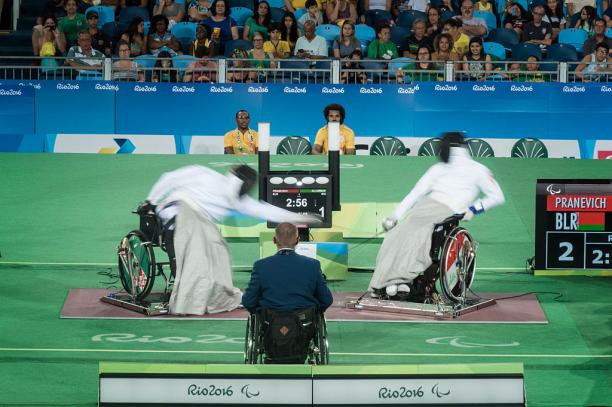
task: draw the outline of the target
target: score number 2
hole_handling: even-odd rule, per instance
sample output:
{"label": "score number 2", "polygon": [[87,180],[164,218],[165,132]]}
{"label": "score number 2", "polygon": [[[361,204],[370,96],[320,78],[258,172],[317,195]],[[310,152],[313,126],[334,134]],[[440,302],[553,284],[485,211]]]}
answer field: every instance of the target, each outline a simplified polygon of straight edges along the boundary
{"label": "score number 2", "polygon": [[571,254],[573,250],[573,245],[569,242],[560,242],[559,247],[566,250],[561,254],[558,259],[560,261],[572,261],[575,259],[574,258]]}

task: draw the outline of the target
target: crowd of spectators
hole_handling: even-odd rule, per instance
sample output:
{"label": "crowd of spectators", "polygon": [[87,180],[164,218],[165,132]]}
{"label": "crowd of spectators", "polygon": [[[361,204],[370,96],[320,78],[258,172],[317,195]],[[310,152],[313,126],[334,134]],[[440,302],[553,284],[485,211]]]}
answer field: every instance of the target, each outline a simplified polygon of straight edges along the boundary
{"label": "crowd of spectators", "polygon": [[[386,70],[387,63],[400,57],[407,63],[394,67],[398,83],[407,81],[406,70],[429,70],[429,75],[411,75],[412,80],[440,80],[444,62],[452,61],[468,80],[484,80],[492,74],[500,57],[487,53],[485,42],[492,31],[505,29],[516,34],[516,43],[535,44],[540,51],[522,55],[524,60],[540,66],[549,46],[558,42],[561,30],[573,28],[586,32],[586,38],[574,61],[581,71],[609,72],[611,68],[609,53],[601,57],[602,50],[611,48],[612,38],[606,35],[612,29],[611,10],[606,0],[508,0],[501,6],[489,0],[394,0],[287,0],[281,3],[254,0],[247,18],[234,18],[232,0],[46,0],[32,32],[33,54],[41,57],[41,65],[49,66],[57,63],[53,57],[66,57],[66,64],[76,68],[101,67],[101,57],[113,57],[113,69],[120,71],[115,77],[124,80],[145,80],[130,58],[149,56],[156,59],[151,80],[214,82],[218,63],[208,60],[225,55],[233,59],[226,80],[238,82],[258,82],[266,79],[267,72],[279,66],[278,60],[289,58],[310,60],[309,66],[314,67],[317,59],[337,58],[342,60],[341,82],[346,83],[365,83],[368,77],[360,69],[362,59],[380,60]],[[193,57],[188,69],[173,75],[173,58],[183,54]],[[99,9],[92,8],[93,4],[111,8],[115,19],[101,24]],[[195,28],[193,36],[176,37],[175,28],[185,22]],[[322,25],[333,25],[338,35],[334,38],[319,31]],[[375,34],[368,38],[356,32],[363,25],[369,25]],[[596,78],[592,72],[590,76],[576,75],[579,79]],[[240,0],[239,7],[245,10],[245,2]],[[513,64],[520,69],[529,65]],[[124,15],[134,16],[129,22]]]}

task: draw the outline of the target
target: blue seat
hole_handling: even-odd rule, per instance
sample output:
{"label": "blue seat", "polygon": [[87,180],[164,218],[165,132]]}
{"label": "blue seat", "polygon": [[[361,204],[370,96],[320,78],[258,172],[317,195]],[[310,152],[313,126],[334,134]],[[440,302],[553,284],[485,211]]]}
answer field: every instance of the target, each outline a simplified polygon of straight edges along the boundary
{"label": "blue seat", "polygon": [[315,33],[320,36],[324,38],[328,43],[333,42],[336,38],[340,36],[341,30],[339,26],[334,24],[323,24],[316,27]]}
{"label": "blue seat", "polygon": [[569,27],[575,27],[576,25],[576,24],[580,18],[580,11],[579,11],[570,16]]}
{"label": "blue seat", "polygon": [[565,29],[560,31],[558,39],[558,44],[566,44],[573,45],[578,52],[582,52],[584,42],[585,42],[588,37],[588,34],[585,30],[573,28]]}
{"label": "blue seat", "polygon": [[140,17],[146,22],[150,21],[149,14],[148,10],[143,7],[126,7],[120,11],[119,17],[119,21],[124,24],[128,25],[136,17]]}
{"label": "blue seat", "polygon": [[283,17],[285,12],[286,11],[279,7],[271,7],[270,11],[271,15],[271,21],[274,22],[281,24],[283,23]]}
{"label": "blue seat", "polygon": [[104,24],[101,30],[104,34],[111,38],[113,43],[116,43],[123,33],[127,31],[128,26],[122,23],[116,22],[111,22]]}
{"label": "blue seat", "polygon": [[172,27],[171,32],[177,39],[180,42],[183,53],[188,53],[189,44],[195,39],[196,35],[196,30],[197,24],[192,22],[181,22],[176,24]]}
{"label": "blue seat", "polygon": [[444,10],[441,15],[441,21],[446,21],[452,18],[457,15],[456,13],[450,10]]}
{"label": "blue seat", "polygon": [[151,22],[149,21],[144,21],[144,34],[147,35],[149,34],[150,26],[151,26]]}
{"label": "blue seat", "polygon": [[174,57],[173,56],[172,61],[173,67],[177,69],[179,73],[180,76],[182,77],[185,71],[191,63],[195,62],[198,59],[193,56],[189,55],[178,55]]}
{"label": "blue seat", "polygon": [[295,10],[294,15],[296,19],[297,20],[305,14],[307,13],[307,9],[305,8],[300,8]]}
{"label": "blue seat", "polygon": [[496,42],[502,45],[507,49],[511,49],[515,45],[519,44],[519,39],[516,33],[513,29],[497,28],[489,32],[487,39],[488,42]]}
{"label": "blue seat", "polygon": [[490,31],[496,28],[497,26],[497,21],[495,15],[492,13],[484,11],[475,11],[473,14],[474,17],[480,18],[484,20],[487,26],[488,31]]}
{"label": "blue seat", "polygon": [[106,6],[92,6],[87,8],[85,12],[85,16],[90,11],[96,11],[99,17],[98,24],[98,28],[102,28],[104,24],[115,21],[115,12],[113,8]]}
{"label": "blue seat", "polygon": [[423,12],[416,10],[411,10],[409,11],[405,11],[400,13],[397,19],[396,23],[398,26],[405,27],[411,29],[413,25],[414,21],[419,19],[427,21],[427,15]]}
{"label": "blue seat", "polygon": [[156,58],[154,55],[150,54],[146,54],[135,57],[135,60],[140,66],[146,69],[150,69],[154,67],[156,62]]}
{"label": "blue seat", "polygon": [[281,64],[281,68],[284,69],[297,69],[306,70],[310,69],[310,61],[308,60],[293,58],[288,58],[290,59],[285,59],[280,62]]}
{"label": "blue seat", "polygon": [[235,49],[242,49],[247,51],[253,48],[252,44],[253,43],[247,40],[237,39],[238,40],[233,40],[226,42],[224,56],[228,58],[231,58],[232,54]]}
{"label": "blue seat", "polygon": [[[388,66],[388,74],[390,78],[394,78],[396,77],[396,73],[399,68],[403,68],[407,65],[408,65],[415,62],[412,58],[403,57],[399,57],[401,58],[396,58],[391,60]],[[406,79],[405,82],[407,82]]]}
{"label": "blue seat", "polygon": [[578,61],[578,55],[576,50],[574,46],[569,44],[552,44],[548,47],[546,59],[550,61],[567,62],[573,62]]}
{"label": "blue seat", "polygon": [[608,28],[607,28],[605,32],[605,36],[609,38],[612,38],[612,27]]}
{"label": "blue seat", "polygon": [[506,51],[503,45],[500,44],[496,42],[484,42],[484,49],[485,53],[491,56],[496,58],[498,60],[502,61],[506,59]]}
{"label": "blue seat", "polygon": [[512,60],[517,61],[526,61],[529,56],[536,56],[540,61],[542,58],[542,54],[541,49],[538,45],[529,43],[521,43],[512,47]]}
{"label": "blue seat", "polygon": [[365,13],[366,20],[366,24],[372,27],[377,27],[379,24],[388,23],[393,19],[391,13],[385,10],[370,10]]}
{"label": "blue seat", "polygon": [[371,27],[367,25],[361,24],[355,26],[355,37],[361,42],[367,42],[368,44],[376,38],[376,31]]}
{"label": "blue seat", "polygon": [[391,28],[391,33],[390,38],[393,43],[400,49],[404,48],[407,42],[408,37],[411,35],[411,31],[409,28],[396,25]]}
{"label": "blue seat", "polygon": [[[229,0],[229,5],[231,8],[236,7],[242,7],[252,9],[254,5],[253,0]],[[273,5],[272,6],[271,2],[270,3],[271,8]]]}
{"label": "blue seat", "polygon": [[253,12],[250,8],[242,7],[231,7],[231,9],[230,16],[235,20],[237,25],[240,26],[244,26],[245,23],[248,18],[254,16]]}
{"label": "blue seat", "polygon": [[283,8],[284,6],[284,1],[282,0],[268,0],[270,7]]}

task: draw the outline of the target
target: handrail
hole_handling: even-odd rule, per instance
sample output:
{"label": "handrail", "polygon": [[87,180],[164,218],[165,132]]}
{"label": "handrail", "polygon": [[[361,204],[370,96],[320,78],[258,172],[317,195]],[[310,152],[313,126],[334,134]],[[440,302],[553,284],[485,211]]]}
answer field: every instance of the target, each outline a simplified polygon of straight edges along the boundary
{"label": "handrail", "polygon": [[[153,66],[159,59],[153,57],[148,59],[136,58],[129,60],[141,64],[137,71],[144,73],[146,81],[161,81],[161,73],[173,73],[169,77],[176,82],[184,80],[186,71],[195,73],[188,82],[209,81],[202,73],[213,75],[213,82],[219,83],[234,82],[254,83],[333,84],[351,83],[355,84],[406,83],[422,81],[491,81],[558,82],[563,83],[584,81],[612,82],[612,71],[583,74],[574,73],[579,62],[527,61],[498,61],[490,62],[494,69],[464,70],[465,61],[422,61],[434,63],[429,69],[421,70],[411,61],[361,60],[358,65],[348,65],[348,61],[331,59],[313,61],[292,59],[288,60],[261,61],[257,67],[253,66],[254,61],[246,59],[212,59],[214,63],[210,69],[204,68],[193,69],[189,64],[197,59],[174,59],[175,67],[167,68]],[[0,56],[0,79],[32,80],[37,79],[86,79],[113,80],[115,73],[119,71],[114,64],[119,59],[113,58],[100,58],[100,65],[75,67],[66,64],[67,57],[40,57]]]}

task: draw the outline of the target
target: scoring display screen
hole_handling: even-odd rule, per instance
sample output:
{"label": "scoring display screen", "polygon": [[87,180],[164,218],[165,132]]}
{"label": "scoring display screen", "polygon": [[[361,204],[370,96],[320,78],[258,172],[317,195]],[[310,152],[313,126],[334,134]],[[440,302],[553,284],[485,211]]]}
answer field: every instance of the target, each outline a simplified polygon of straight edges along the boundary
{"label": "scoring display screen", "polygon": [[[314,174],[296,174],[293,172],[287,175],[277,174],[268,176],[267,183],[267,202],[275,206],[294,212],[304,214],[318,215],[323,219],[323,223],[310,224],[305,226],[317,228],[326,228],[331,227],[331,177],[327,175],[318,176]],[[268,227],[274,227],[276,224],[269,222]]]}
{"label": "scoring display screen", "polygon": [[612,270],[612,180],[557,180],[538,180],[536,191],[536,269],[543,270]]}

